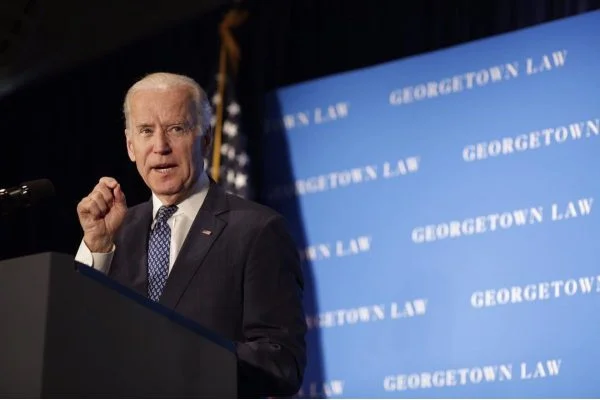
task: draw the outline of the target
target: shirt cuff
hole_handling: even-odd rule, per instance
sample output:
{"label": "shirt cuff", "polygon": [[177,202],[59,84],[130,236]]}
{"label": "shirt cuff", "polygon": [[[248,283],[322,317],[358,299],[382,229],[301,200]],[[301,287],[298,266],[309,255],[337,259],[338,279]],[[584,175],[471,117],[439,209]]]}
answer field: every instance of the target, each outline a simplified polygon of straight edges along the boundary
{"label": "shirt cuff", "polygon": [[106,253],[92,253],[87,246],[83,240],[82,240],[77,253],[74,260],[82,264],[87,265],[105,274],[107,274],[109,270],[116,247],[114,244],[110,252]]}

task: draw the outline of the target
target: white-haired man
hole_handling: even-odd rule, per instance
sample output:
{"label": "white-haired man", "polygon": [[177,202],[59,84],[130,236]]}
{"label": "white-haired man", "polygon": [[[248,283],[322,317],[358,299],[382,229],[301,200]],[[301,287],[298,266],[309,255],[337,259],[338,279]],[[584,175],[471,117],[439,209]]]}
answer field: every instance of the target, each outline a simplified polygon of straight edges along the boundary
{"label": "white-haired man", "polygon": [[236,342],[240,362],[239,377],[240,396],[287,396],[295,394],[301,385],[306,364],[305,341],[306,327],[302,303],[303,278],[296,248],[281,216],[270,209],[224,192],[204,172],[204,157],[210,143],[210,107],[203,89],[192,78],[168,73],[154,73],[133,84],[127,93],[123,108],[126,121],[125,136],[128,155],[153,195],[147,202],[128,208],[121,186],[113,177],[103,177],[88,195],[76,207],[84,238],[75,259],[103,272],[117,281]]}

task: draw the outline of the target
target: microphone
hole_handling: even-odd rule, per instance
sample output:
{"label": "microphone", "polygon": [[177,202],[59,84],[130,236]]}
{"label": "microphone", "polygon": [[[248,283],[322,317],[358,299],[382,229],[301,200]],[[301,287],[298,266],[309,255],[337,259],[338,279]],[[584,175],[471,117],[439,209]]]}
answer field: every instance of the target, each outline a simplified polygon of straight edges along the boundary
{"label": "microphone", "polygon": [[47,179],[39,179],[36,180],[25,182],[18,186],[6,189],[0,189],[0,215],[6,215],[20,208],[25,208],[33,206],[55,195],[55,190],[51,181]]}

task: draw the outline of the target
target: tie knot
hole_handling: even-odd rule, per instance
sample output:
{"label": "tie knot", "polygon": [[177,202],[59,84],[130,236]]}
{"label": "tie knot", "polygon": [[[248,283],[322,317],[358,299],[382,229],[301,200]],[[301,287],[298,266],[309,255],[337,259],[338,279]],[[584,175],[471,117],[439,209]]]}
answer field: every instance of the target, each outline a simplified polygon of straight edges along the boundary
{"label": "tie knot", "polygon": [[158,211],[156,217],[156,221],[157,223],[161,222],[165,222],[178,210],[177,206],[173,205],[171,206],[161,206]]}

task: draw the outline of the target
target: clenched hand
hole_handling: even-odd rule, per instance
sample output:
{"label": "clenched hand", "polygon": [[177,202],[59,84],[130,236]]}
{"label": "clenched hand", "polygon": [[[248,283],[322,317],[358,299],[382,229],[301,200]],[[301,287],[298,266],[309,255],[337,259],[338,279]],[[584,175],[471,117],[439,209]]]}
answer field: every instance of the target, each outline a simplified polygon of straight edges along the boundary
{"label": "clenched hand", "polygon": [[84,232],[83,240],[91,252],[104,253],[111,251],[115,234],[121,225],[127,212],[126,200],[119,184],[114,178],[106,177],[102,177],[99,181],[90,194],[81,200],[77,207],[77,212],[81,226]]}

